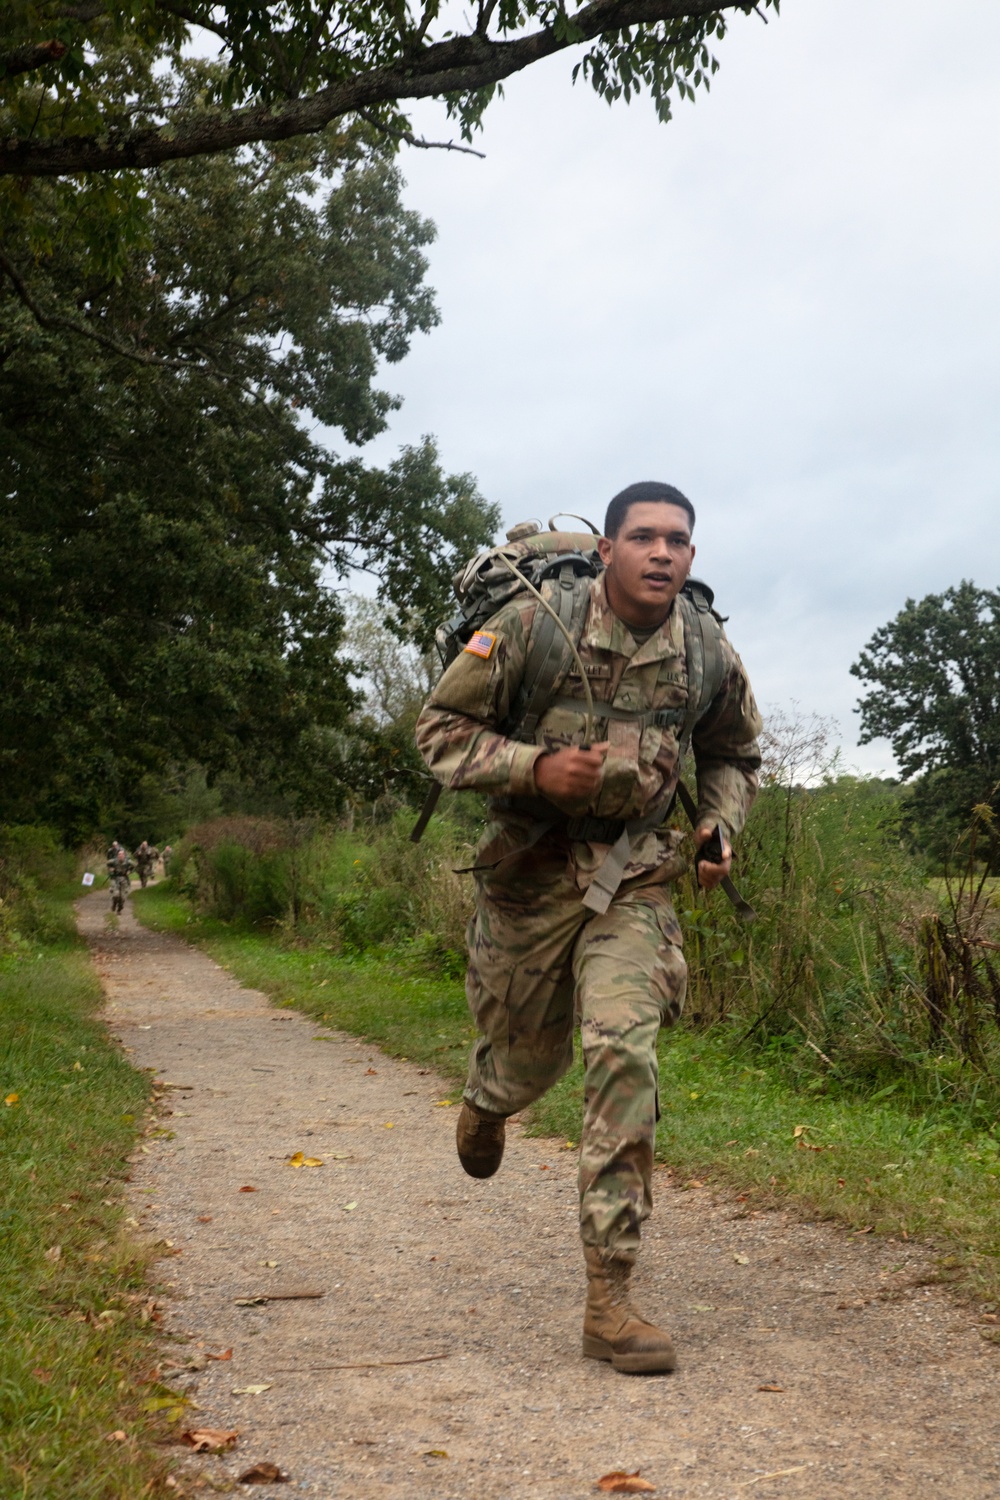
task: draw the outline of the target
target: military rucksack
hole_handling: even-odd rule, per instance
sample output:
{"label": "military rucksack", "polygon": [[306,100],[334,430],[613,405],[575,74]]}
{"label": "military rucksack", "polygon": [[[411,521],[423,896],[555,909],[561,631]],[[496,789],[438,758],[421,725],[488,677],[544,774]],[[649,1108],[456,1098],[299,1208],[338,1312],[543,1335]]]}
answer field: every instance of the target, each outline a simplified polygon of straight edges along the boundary
{"label": "military rucksack", "polygon": [[[454,576],[453,587],[460,608],[436,631],[436,645],[444,671],[483,626],[507,604],[537,590],[550,609],[537,609],[527,644],[525,672],[508,717],[500,729],[507,737],[531,743],[542,715],[556,699],[574,660],[566,635],[577,645],[583,632],[590,595],[590,583],[604,569],[595,544],[599,534],[589,521],[590,533],[557,530],[554,516],[545,532],[537,521],[519,524],[508,531],[505,543],[477,554]],[[726,668],[721,650],[722,618],[714,610],[714,592],[700,580],[688,579],[678,597],[683,616],[689,694],[686,710],[675,723],[682,758],[687,751],[693,729],[720,688]],[[411,838],[419,841],[440,795],[440,784],[435,781]],[[654,721],[659,715],[615,711],[613,715]]]}

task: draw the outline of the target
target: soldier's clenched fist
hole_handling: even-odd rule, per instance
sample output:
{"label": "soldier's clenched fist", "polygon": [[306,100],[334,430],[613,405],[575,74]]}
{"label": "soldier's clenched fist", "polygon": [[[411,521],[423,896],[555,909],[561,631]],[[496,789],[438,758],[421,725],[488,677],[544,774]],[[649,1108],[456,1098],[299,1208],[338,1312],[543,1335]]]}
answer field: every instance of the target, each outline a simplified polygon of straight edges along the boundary
{"label": "soldier's clenched fist", "polygon": [[585,748],[569,747],[538,757],[534,767],[535,784],[541,794],[554,803],[577,803],[589,800],[600,779],[604,761],[609,745],[607,741]]}

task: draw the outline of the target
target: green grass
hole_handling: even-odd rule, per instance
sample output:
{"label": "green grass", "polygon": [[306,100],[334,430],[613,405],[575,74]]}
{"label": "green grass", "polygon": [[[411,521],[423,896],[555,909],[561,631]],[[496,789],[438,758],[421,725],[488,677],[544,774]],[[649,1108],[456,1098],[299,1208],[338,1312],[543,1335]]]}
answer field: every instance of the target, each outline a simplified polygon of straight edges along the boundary
{"label": "green grass", "polygon": [[[978,1129],[946,1106],[927,1112],[905,1106],[895,1083],[864,1098],[855,1091],[837,1095],[795,1085],[777,1062],[763,1067],[761,1054],[733,1047],[721,1032],[698,1032],[683,1028],[662,1034],[659,1047],[661,1116],[656,1154],[682,1184],[692,1179],[730,1187],[754,1205],[790,1204],[805,1216],[835,1220],[850,1229],[925,1240],[942,1251],[946,1274],[982,1296],[1000,1300],[1000,1142],[992,1131]],[[371,957],[350,960],[315,946],[285,946],[276,938],[195,916],[187,903],[161,885],[133,899],[143,921],[199,943],[240,980],[322,1021],[377,1043],[390,1054],[433,1066],[449,1079],[462,1080],[472,1031],[460,981],[430,978],[405,961]],[[583,1077],[579,1064],[532,1110],[532,1131],[575,1143],[579,1138]]]}
{"label": "green grass", "polygon": [[[46,900],[46,942],[25,945],[0,960],[0,1491],[4,1500],[132,1500],[156,1492],[165,1467],[149,1446],[152,1418],[142,1410],[151,1390],[139,1381],[155,1359],[149,1316],[148,1259],[126,1233],[122,1181],[148,1103],[149,1083],[112,1045],[97,1015],[102,996],[85,949],[73,930],[68,890]],[[107,1433],[124,1429],[127,1441],[107,1441]]]}

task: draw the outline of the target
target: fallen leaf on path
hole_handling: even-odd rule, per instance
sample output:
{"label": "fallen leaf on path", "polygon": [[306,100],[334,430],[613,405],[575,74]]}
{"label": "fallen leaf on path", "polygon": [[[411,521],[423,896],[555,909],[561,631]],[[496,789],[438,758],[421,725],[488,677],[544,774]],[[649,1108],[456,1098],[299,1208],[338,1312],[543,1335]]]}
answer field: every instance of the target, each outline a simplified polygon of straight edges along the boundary
{"label": "fallen leaf on path", "polygon": [[239,1192],[244,1193],[250,1193],[258,1191],[257,1187],[250,1185],[244,1185],[239,1188]]}
{"label": "fallen leaf on path", "polygon": [[127,1440],[127,1433],[123,1430],[119,1429],[105,1435],[104,1440],[110,1442],[123,1442]]}
{"label": "fallen leaf on path", "polygon": [[324,1164],[321,1158],[313,1157],[306,1157],[302,1151],[298,1151],[288,1158],[290,1164],[293,1168],[312,1167],[319,1167]]}
{"label": "fallen leaf on path", "polygon": [[692,1304],[690,1307],[690,1311],[698,1313],[703,1313],[715,1311],[716,1309],[715,1305],[707,1304]]}
{"label": "fallen leaf on path", "polygon": [[209,1215],[198,1215],[197,1221],[201,1223],[209,1223],[213,1221],[213,1216]]}
{"label": "fallen leaf on path", "polygon": [[252,1306],[264,1305],[269,1300],[267,1296],[261,1296],[238,1298],[234,1299],[234,1305],[247,1307]]}
{"label": "fallen leaf on path", "polygon": [[61,1258],[62,1253],[60,1245],[53,1245],[44,1252],[44,1258],[51,1263],[57,1263]]}
{"label": "fallen leaf on path", "polygon": [[238,1430],[204,1428],[184,1431],[180,1435],[179,1441],[196,1452],[221,1452],[235,1445],[239,1435]]}
{"label": "fallen leaf on path", "polygon": [[740,1253],[734,1253],[733,1260],[736,1264],[743,1265],[749,1265],[749,1258],[747,1255]]}
{"label": "fallen leaf on path", "polygon": [[344,1211],[350,1212],[354,1210],[358,1205],[356,1201],[351,1202],[343,1205]]}
{"label": "fallen leaf on path", "polygon": [[269,1461],[263,1461],[253,1465],[238,1476],[237,1482],[243,1484],[265,1484],[277,1482],[288,1482],[290,1476],[279,1469],[277,1465]]}
{"label": "fallen leaf on path", "polygon": [[15,1107],[19,1102],[19,1094],[16,1092],[12,1092],[5,1097],[4,1102],[6,1107]]}
{"label": "fallen leaf on path", "polygon": [[232,1388],[232,1395],[256,1395],[264,1393],[272,1388],[272,1383],[258,1383],[239,1388]]}
{"label": "fallen leaf on path", "polygon": [[633,1494],[638,1493],[655,1493],[655,1485],[640,1477],[640,1471],[636,1470],[632,1474],[624,1471],[613,1471],[603,1476],[597,1481],[596,1488],[605,1492]]}
{"label": "fallen leaf on path", "polygon": [[444,1099],[435,1101],[434,1102],[434,1107],[444,1108],[453,1106],[454,1101],[449,1099]]}
{"label": "fallen leaf on path", "polygon": [[775,1383],[762,1384],[757,1387],[758,1391],[762,1392],[777,1393],[784,1393],[785,1387]]}
{"label": "fallen leaf on path", "polygon": [[277,1268],[278,1262],[274,1260],[263,1260],[258,1263],[263,1267],[272,1268]]}
{"label": "fallen leaf on path", "polygon": [[691,1189],[698,1189],[704,1187],[704,1181],[691,1178],[685,1185],[686,1188]]}
{"label": "fallen leaf on path", "polygon": [[394,1129],[394,1122],[386,1122],[384,1128],[389,1129]]}
{"label": "fallen leaf on path", "polygon": [[449,1457],[447,1451],[442,1449],[433,1449],[431,1450],[426,1450],[422,1456],[445,1459]]}
{"label": "fallen leaf on path", "polygon": [[377,1076],[377,1070],[370,1067],[366,1069],[366,1076]]}
{"label": "fallen leaf on path", "polygon": [[221,1362],[231,1360],[233,1355],[233,1349],[230,1348],[217,1354],[208,1352],[206,1357],[210,1360]]}
{"label": "fallen leaf on path", "polygon": [[335,1152],[331,1154],[334,1160],[348,1160],[352,1159],[351,1153]]}
{"label": "fallen leaf on path", "polygon": [[793,1132],[793,1139],[798,1139],[806,1132],[813,1128],[805,1124],[795,1125]]}
{"label": "fallen leaf on path", "polygon": [[142,1410],[150,1414],[158,1414],[171,1423],[181,1422],[188,1413],[192,1403],[187,1397],[178,1392],[173,1392],[162,1395],[150,1397],[142,1403]]}

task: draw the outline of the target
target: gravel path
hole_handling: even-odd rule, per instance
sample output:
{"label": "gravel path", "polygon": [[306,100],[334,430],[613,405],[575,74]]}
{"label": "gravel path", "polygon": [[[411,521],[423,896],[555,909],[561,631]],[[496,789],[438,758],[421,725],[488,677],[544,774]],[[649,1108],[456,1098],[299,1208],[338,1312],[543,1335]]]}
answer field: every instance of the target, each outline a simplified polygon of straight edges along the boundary
{"label": "gravel path", "polygon": [[[512,1130],[502,1171],[485,1184],[464,1177],[454,1154],[454,1092],[431,1074],[269,1003],[195,949],[136,925],[128,908],[116,932],[107,928],[104,892],[80,901],[80,920],[107,994],[107,1022],[134,1062],[164,1081],[172,1138],[151,1135],[136,1154],[130,1193],[142,1228],[176,1247],[160,1272],[174,1281],[166,1326],[189,1341],[167,1344],[165,1361],[203,1363],[204,1351],[234,1350],[230,1361],[166,1377],[188,1387],[199,1408],[194,1425],[240,1429],[235,1453],[181,1460],[185,1470],[217,1485],[261,1459],[278,1463],[292,1482],[265,1492],[369,1499],[569,1500],[590,1494],[599,1475],[638,1468],[663,1498],[849,1500],[923,1496],[1000,1497],[1000,1430],[996,1418],[998,1349],[980,1336],[973,1315],[921,1280],[933,1267],[921,1248],[797,1222],[782,1213],[749,1213],[733,1198],[675,1186],[661,1169],[638,1279],[642,1306],[672,1328],[682,1364],[673,1376],[628,1378],[579,1356],[584,1278],[576,1228],[575,1153]],[[237,1300],[298,1289],[324,1295],[241,1307]],[[291,1167],[295,1152],[321,1159],[322,1167]]]}

